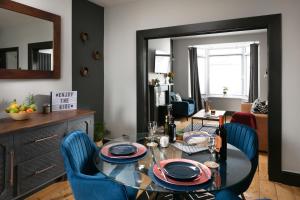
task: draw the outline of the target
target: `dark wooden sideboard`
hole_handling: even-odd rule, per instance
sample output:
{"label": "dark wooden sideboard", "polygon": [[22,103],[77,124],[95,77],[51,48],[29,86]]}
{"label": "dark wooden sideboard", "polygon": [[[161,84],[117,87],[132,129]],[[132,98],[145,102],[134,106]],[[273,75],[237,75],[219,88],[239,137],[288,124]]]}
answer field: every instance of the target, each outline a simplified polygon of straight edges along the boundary
{"label": "dark wooden sideboard", "polygon": [[72,111],[53,112],[49,114],[33,114],[29,120],[19,121],[15,121],[8,118],[4,119],[0,119],[0,200],[19,199],[35,191],[65,174],[63,162],[60,150],[60,144],[64,136],[75,130],[84,130],[92,139],[94,131],[94,112],[89,110],[76,110]]}

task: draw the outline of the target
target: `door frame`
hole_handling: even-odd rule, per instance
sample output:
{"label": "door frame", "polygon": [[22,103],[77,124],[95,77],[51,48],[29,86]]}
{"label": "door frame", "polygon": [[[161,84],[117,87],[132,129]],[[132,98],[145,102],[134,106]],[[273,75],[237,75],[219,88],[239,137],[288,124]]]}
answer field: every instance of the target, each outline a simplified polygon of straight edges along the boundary
{"label": "door frame", "polygon": [[[268,147],[269,151],[268,160],[268,165],[269,179],[271,180],[293,185],[300,185],[300,175],[282,170],[282,164],[282,80],[282,18],[281,14],[271,14],[273,15],[268,15],[226,20],[193,24],[168,27],[144,30],[140,30],[136,32],[136,40],[137,70],[136,74],[137,94],[137,133],[147,132],[148,110],[148,69],[147,62],[148,40],[151,39],[175,37],[187,36],[216,33],[251,30],[262,29],[267,29],[268,57],[268,70],[268,83],[269,87],[268,94],[269,100],[268,133],[273,137],[268,137]],[[144,136],[138,134],[136,139],[138,139]]]}

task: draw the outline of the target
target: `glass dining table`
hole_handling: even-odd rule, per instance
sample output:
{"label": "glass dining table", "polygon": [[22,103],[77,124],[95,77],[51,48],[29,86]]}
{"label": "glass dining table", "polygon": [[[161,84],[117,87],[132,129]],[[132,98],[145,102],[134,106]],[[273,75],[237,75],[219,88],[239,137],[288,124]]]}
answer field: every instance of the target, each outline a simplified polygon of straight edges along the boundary
{"label": "glass dining table", "polygon": [[[170,144],[167,148],[157,147],[150,150],[149,147],[146,155],[136,162],[124,164],[111,163],[101,159],[98,152],[94,159],[95,164],[98,170],[110,178],[126,186],[127,186],[151,193],[162,194],[160,193],[173,194],[176,196],[191,194],[198,194],[206,192],[216,192],[239,184],[249,175],[251,168],[251,162],[244,153],[237,148],[229,144],[227,146],[227,160],[225,161],[219,162],[219,167],[216,169],[211,169],[211,178],[208,182],[195,186],[190,189],[182,190],[171,189],[163,186],[155,181],[151,177],[149,172],[154,165],[156,160],[157,162],[168,159],[176,159],[181,158],[193,160],[203,163],[209,160],[210,154],[208,150],[206,150],[192,154],[188,154]],[[106,145],[120,142],[119,140],[115,141],[114,140],[104,144]]]}

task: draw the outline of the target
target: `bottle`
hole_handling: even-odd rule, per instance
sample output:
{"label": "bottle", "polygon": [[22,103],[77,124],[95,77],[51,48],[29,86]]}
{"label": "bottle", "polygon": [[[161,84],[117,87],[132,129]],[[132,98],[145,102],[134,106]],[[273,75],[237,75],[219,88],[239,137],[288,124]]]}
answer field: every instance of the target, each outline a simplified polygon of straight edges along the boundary
{"label": "bottle", "polygon": [[215,134],[216,132],[215,143],[215,155],[217,162],[220,158],[220,150],[222,146],[222,139],[220,135],[220,128],[217,128]]}
{"label": "bottle", "polygon": [[170,121],[168,128],[169,134],[169,141],[170,143],[174,143],[176,140],[176,126],[174,122],[174,118],[173,117]]}
{"label": "bottle", "polygon": [[168,128],[169,130],[169,118],[167,114],[165,117],[164,131],[165,134],[168,134],[169,132]]}
{"label": "bottle", "polygon": [[219,126],[220,136],[222,141],[221,141],[222,143],[219,154],[220,154],[220,160],[225,161],[227,158],[227,133],[225,128],[224,127],[224,121],[223,116],[220,116],[219,119]]}

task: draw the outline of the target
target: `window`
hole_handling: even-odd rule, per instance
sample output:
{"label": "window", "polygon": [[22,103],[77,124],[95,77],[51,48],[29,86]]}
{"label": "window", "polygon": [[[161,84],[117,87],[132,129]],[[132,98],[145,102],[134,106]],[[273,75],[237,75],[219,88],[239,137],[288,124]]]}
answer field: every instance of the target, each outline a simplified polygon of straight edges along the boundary
{"label": "window", "polygon": [[227,96],[241,96],[245,97],[248,96],[249,90],[250,64],[250,58],[249,49],[250,42],[247,43],[235,43],[215,45],[207,45],[199,46],[197,50],[198,56],[198,70],[200,89],[202,94],[208,96],[214,96],[223,95],[223,88],[228,87]]}

